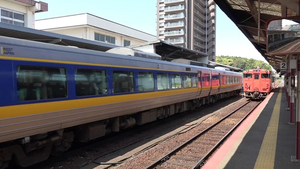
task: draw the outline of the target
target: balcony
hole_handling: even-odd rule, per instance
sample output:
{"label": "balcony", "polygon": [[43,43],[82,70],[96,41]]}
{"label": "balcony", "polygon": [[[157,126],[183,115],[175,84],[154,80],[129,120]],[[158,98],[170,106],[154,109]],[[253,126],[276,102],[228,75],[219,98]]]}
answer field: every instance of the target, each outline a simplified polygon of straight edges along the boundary
{"label": "balcony", "polygon": [[214,34],[209,34],[208,39],[207,37],[208,41],[212,40],[216,38],[216,35]]}
{"label": "balcony", "polygon": [[215,12],[209,12],[208,15],[208,20],[211,20],[215,19]]}
{"label": "balcony", "polygon": [[206,0],[204,1],[205,0],[200,0],[199,2],[201,6],[207,7],[206,6]]}
{"label": "balcony", "polygon": [[165,0],[165,4],[179,3],[185,2],[185,0]]}
{"label": "balcony", "polygon": [[184,18],[184,14],[183,13],[179,13],[177,14],[173,14],[165,15],[165,20],[178,19],[183,19]]}
{"label": "balcony", "polygon": [[195,16],[199,17],[199,18],[203,20],[201,21],[205,21],[206,19],[206,17],[202,14],[204,13],[201,13],[197,10],[196,9],[194,13],[197,14]]}
{"label": "balcony", "polygon": [[214,10],[215,12],[215,5],[211,5],[213,6],[209,6],[209,11],[213,12]]}
{"label": "balcony", "polygon": [[[204,29],[206,27],[206,23],[202,21],[196,17],[194,19],[194,23],[198,24],[202,26]],[[197,27],[199,27],[198,25]]]}
{"label": "balcony", "polygon": [[[203,28],[196,25],[194,25],[194,30],[195,30],[203,34],[206,34],[206,30],[204,30],[206,28],[204,25]],[[204,29],[203,29],[204,28]]]}
{"label": "balcony", "polygon": [[215,48],[211,48],[208,50],[208,54],[212,55],[210,54],[215,53]]}
{"label": "balcony", "polygon": [[208,28],[214,26],[215,26],[215,20],[209,20],[208,24],[207,25]]}
{"label": "balcony", "polygon": [[206,39],[198,34],[194,34],[194,37],[202,41],[206,41]]}
{"label": "balcony", "polygon": [[207,31],[207,34],[210,34],[215,33],[215,27],[209,27]]}
{"label": "balcony", "polygon": [[208,41],[208,45],[207,43],[208,48],[213,48],[211,47],[215,46],[216,42],[213,40]]}
{"label": "balcony", "polygon": [[178,21],[180,22],[170,22],[165,24],[165,28],[172,28],[183,27],[184,26],[184,22],[182,21]]}
{"label": "balcony", "polygon": [[206,12],[205,7],[204,7],[197,2],[194,2],[196,8],[200,10],[201,12],[205,13]]}
{"label": "balcony", "polygon": [[194,45],[200,48],[205,49],[205,45],[200,43],[201,42],[194,42]]}
{"label": "balcony", "polygon": [[166,37],[167,36],[177,36],[185,34],[184,33],[184,31],[182,30],[180,31],[169,31],[164,33]]}
{"label": "balcony", "polygon": [[184,10],[184,5],[181,5],[181,4],[177,6],[171,6],[165,7],[165,12],[170,12]]}
{"label": "balcony", "polygon": [[165,42],[173,44],[177,44],[184,43],[184,40],[182,36],[181,38],[171,39],[166,39]]}

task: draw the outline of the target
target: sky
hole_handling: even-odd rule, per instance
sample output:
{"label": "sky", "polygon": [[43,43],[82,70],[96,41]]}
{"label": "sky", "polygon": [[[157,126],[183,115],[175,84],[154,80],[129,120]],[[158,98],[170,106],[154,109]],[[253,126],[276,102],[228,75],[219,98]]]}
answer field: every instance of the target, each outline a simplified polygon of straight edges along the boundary
{"label": "sky", "polygon": [[[71,0],[64,1],[60,0],[41,0],[44,2],[48,3],[48,11],[46,12],[36,13],[36,20],[55,17],[84,13],[88,13],[134,28],[151,34],[156,35],[156,6],[157,0]],[[264,58],[244,35],[226,15],[217,7],[216,14],[216,56],[235,56],[247,58],[252,58],[257,60],[261,60],[266,62]]]}

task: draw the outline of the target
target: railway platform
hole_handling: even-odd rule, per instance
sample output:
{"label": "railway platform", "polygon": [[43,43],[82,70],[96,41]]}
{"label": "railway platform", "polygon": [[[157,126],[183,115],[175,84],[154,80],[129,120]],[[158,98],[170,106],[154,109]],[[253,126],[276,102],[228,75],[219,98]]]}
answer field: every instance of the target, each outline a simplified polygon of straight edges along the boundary
{"label": "railway platform", "polygon": [[296,160],[296,125],[292,123],[289,123],[290,113],[287,109],[288,105],[284,92],[284,88],[282,87],[274,90],[255,110],[234,132],[203,166],[202,169],[241,169],[239,168],[248,169],[258,168],[261,169],[280,169],[284,168],[293,169],[300,169],[300,160]]}

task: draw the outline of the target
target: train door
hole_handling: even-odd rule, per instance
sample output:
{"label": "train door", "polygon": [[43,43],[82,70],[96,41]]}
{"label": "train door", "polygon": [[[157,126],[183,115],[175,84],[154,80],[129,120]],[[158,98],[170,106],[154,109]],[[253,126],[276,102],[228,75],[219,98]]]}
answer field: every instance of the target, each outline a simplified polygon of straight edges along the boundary
{"label": "train door", "polygon": [[268,89],[264,92],[270,92],[270,88],[272,88],[272,77],[269,76],[271,75],[267,72],[265,73],[261,73],[260,80],[261,85],[259,86],[261,87],[260,90],[263,91],[265,90],[263,89]]}
{"label": "train door", "polygon": [[203,87],[202,82],[202,71],[198,71],[198,89],[197,96],[200,96],[202,91],[202,85]]}
{"label": "train door", "polygon": [[255,90],[259,90],[260,88],[260,79],[259,75],[261,74],[257,73],[253,73],[254,76],[253,81],[254,82],[253,84],[253,88],[254,92]]}
{"label": "train door", "polygon": [[220,92],[221,84],[221,74],[220,73],[218,74],[219,80],[218,92]]}
{"label": "train door", "polygon": [[209,70],[210,74],[209,79],[209,87],[210,85],[209,96],[212,90],[212,80],[213,82],[212,77],[212,70]]}

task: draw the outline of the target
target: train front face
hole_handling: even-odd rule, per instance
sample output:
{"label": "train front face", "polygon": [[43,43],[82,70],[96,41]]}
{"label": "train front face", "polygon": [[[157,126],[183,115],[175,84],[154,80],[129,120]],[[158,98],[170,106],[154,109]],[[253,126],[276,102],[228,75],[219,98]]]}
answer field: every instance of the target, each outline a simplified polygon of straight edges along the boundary
{"label": "train front face", "polygon": [[243,76],[244,74],[243,84],[244,96],[250,98],[255,99],[259,99],[264,98],[270,93],[272,88],[271,75],[271,71],[263,69],[251,69],[253,70],[244,71]]}

